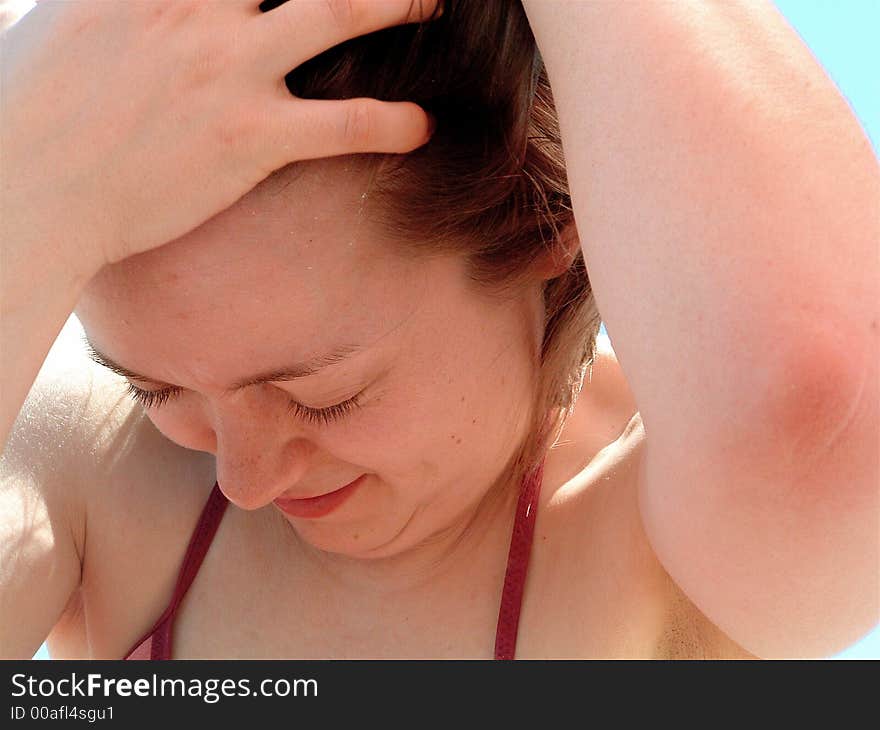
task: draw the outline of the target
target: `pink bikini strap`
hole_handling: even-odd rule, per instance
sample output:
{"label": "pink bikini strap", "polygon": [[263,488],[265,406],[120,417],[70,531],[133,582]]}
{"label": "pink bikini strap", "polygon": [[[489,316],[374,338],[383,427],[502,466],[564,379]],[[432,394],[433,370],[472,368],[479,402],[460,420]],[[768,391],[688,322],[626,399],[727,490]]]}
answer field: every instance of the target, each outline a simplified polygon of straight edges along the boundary
{"label": "pink bikini strap", "polygon": [[512,660],[515,656],[517,633],[526,576],[528,567],[544,467],[544,459],[540,464],[527,474],[519,497],[511,540],[496,633],[495,652],[495,660]]}
{"label": "pink bikini strap", "polygon": [[219,488],[219,484],[215,482],[214,486],[201,514],[191,538],[180,569],[177,582],[171,599],[165,611],[150,631],[137,642],[126,656],[130,655],[138,649],[151,638],[150,659],[169,659],[171,655],[172,631],[175,614],[193,581],[213,540],[229,502]]}

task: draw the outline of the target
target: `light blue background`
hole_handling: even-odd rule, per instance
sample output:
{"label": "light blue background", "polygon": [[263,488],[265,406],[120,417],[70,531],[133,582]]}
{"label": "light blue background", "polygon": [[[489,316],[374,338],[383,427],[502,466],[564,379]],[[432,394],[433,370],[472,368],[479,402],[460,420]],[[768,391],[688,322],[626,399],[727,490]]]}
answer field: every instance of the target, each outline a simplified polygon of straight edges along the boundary
{"label": "light blue background", "polygon": [[[776,0],[776,5],[806,43],[848,100],[876,150],[880,139],[880,16],[880,0]],[[880,659],[880,626],[834,659]],[[44,645],[34,658],[49,659]]]}

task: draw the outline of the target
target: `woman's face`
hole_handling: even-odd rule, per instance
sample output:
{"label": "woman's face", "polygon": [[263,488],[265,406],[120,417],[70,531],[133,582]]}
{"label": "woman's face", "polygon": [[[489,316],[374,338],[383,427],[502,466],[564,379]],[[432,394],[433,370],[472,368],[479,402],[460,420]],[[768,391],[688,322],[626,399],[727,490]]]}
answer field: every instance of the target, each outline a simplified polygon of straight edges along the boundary
{"label": "woman's face", "polygon": [[[496,302],[470,287],[458,256],[409,262],[373,232],[363,211],[366,179],[344,157],[312,163],[283,191],[265,185],[176,242],[104,269],[90,284],[76,311],[95,350],[144,379],[128,378],[132,385],[144,391],[180,390],[161,405],[146,408],[149,418],[167,438],[186,448],[215,454],[218,483],[231,502],[246,510],[268,506],[276,499],[310,497],[328,493],[366,475],[350,498],[329,514],[314,518],[286,516],[302,539],[321,550],[357,557],[382,557],[402,552],[472,512],[526,433],[543,316],[539,278],[519,298]],[[272,377],[294,365],[342,348],[357,352],[315,373],[292,381]],[[322,410],[355,398],[358,406],[336,410],[336,417],[309,417],[300,406]],[[242,385],[265,375],[266,382]]]}

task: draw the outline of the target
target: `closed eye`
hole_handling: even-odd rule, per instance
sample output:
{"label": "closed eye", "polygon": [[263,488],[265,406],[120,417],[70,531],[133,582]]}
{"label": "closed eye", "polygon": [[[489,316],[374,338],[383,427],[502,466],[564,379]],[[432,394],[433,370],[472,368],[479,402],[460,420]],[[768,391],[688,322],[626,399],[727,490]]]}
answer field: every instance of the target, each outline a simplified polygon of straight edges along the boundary
{"label": "closed eye", "polygon": [[326,425],[334,421],[342,419],[353,411],[361,406],[359,399],[363,391],[349,399],[340,403],[324,408],[316,409],[305,406],[291,399],[289,402],[289,411],[299,418],[309,423],[317,423],[322,425]]}
{"label": "closed eye", "polygon": [[[364,391],[360,392],[346,401],[323,408],[311,408],[291,399],[288,409],[294,416],[311,424],[325,425],[343,418],[361,406],[360,398]],[[181,395],[183,388],[171,388],[155,391],[149,391],[141,389],[128,382],[127,387],[127,394],[145,407],[151,409],[156,409]]]}
{"label": "closed eye", "polygon": [[174,388],[156,391],[148,391],[138,388],[129,382],[127,384],[127,393],[136,401],[140,403],[147,408],[157,408],[163,405],[178,395],[182,389]]}

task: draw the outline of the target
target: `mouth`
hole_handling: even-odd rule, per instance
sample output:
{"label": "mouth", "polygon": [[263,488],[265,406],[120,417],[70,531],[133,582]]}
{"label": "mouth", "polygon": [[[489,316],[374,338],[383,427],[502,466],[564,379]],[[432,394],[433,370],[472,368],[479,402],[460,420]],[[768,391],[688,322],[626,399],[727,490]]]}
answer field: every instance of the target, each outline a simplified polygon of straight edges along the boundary
{"label": "mouth", "polygon": [[357,489],[365,480],[368,475],[364,474],[352,482],[338,489],[328,493],[309,498],[292,499],[288,498],[277,498],[273,503],[283,512],[291,516],[308,519],[316,519],[329,514],[341,506]]}

